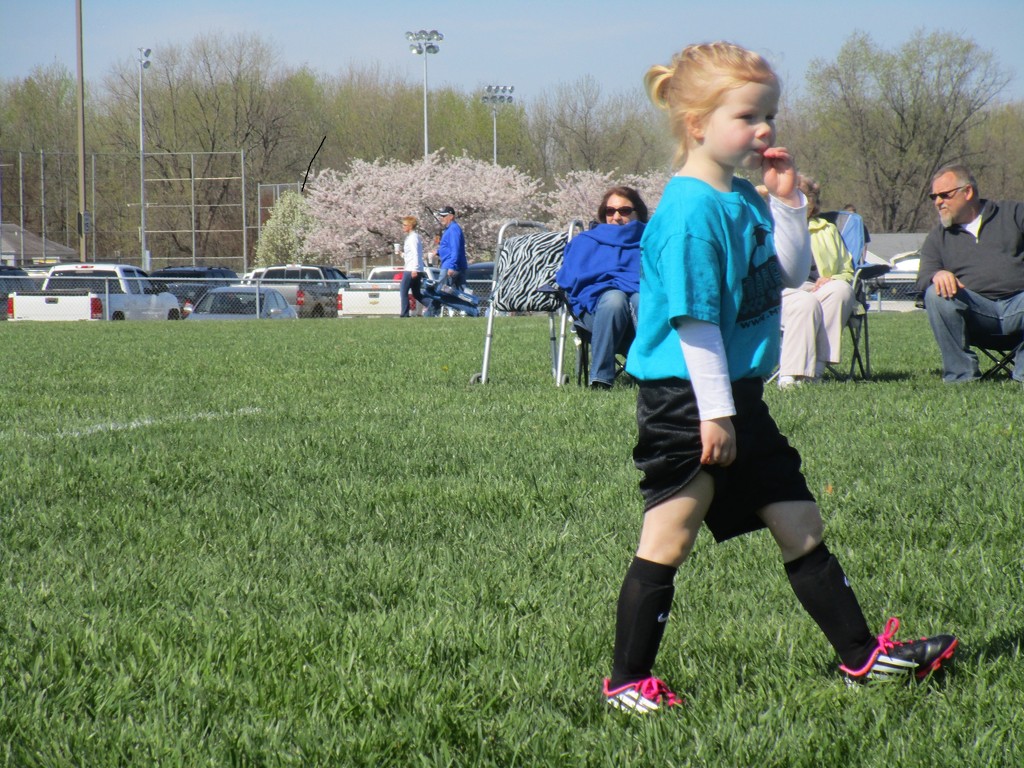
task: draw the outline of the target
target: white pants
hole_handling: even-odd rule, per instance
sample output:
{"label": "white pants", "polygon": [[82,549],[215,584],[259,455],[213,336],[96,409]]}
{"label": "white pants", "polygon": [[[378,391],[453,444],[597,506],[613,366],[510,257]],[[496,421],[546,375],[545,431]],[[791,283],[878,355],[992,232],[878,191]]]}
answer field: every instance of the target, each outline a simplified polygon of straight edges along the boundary
{"label": "white pants", "polygon": [[779,374],[784,376],[820,377],[825,364],[840,362],[842,332],[854,308],[855,296],[851,285],[841,280],[830,280],[815,291],[813,283],[808,282],[799,288],[784,290],[782,296],[782,323],[783,331]]}

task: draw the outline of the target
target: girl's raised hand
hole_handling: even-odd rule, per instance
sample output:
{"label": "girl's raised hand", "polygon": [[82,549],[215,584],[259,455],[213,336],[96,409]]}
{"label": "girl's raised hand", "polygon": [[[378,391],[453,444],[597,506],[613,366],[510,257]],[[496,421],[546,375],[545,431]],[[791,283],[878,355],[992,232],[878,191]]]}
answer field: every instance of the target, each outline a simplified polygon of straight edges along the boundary
{"label": "girl's raised hand", "polygon": [[793,207],[800,207],[801,201],[797,187],[798,182],[795,164],[792,156],[785,147],[772,147],[765,150],[762,156],[762,164],[763,182],[771,195],[785,202]]}

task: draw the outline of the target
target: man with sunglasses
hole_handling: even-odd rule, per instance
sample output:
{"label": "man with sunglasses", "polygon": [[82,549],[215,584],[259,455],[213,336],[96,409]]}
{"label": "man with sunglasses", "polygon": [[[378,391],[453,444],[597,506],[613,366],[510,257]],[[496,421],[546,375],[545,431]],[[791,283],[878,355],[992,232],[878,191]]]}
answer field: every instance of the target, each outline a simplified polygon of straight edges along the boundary
{"label": "man with sunglasses", "polygon": [[[980,378],[977,356],[967,342],[968,334],[983,342],[986,337],[1021,334],[1024,330],[1024,202],[982,200],[975,180],[967,166],[957,164],[943,167],[933,175],[930,196],[936,207],[941,222],[928,235],[921,249],[918,288],[924,292],[925,308],[943,360],[943,379],[947,382],[967,382]],[[1013,378],[1024,383],[1024,342],[1016,348]]]}

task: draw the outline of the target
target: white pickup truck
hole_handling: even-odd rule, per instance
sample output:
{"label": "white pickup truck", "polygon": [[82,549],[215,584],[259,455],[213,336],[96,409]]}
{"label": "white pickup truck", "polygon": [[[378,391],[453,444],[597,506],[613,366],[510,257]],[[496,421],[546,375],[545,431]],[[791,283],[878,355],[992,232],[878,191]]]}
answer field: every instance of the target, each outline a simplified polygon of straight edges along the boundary
{"label": "white pickup truck", "polygon": [[[411,309],[415,312],[416,304],[410,293],[403,297],[400,291],[400,286],[403,268],[398,267],[377,267],[372,269],[366,280],[350,280],[348,284],[338,291],[337,304],[337,313],[339,318],[362,316],[400,316],[402,300],[410,302]],[[431,279],[437,279],[437,270],[428,267],[427,274]]]}
{"label": "white pickup truck", "polygon": [[89,263],[57,265],[49,270],[40,291],[16,292],[7,295],[8,320],[66,321],[76,320],[181,319],[179,302],[172,293],[159,291],[144,271],[134,266],[117,264]]}

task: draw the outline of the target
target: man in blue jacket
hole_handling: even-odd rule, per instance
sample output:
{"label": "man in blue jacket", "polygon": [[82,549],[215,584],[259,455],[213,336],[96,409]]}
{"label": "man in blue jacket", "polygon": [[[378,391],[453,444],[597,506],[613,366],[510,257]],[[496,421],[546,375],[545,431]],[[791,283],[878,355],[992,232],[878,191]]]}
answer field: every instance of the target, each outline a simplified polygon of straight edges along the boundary
{"label": "man in blue jacket", "polygon": [[638,303],[640,260],[640,241],[648,215],[648,210],[636,191],[628,187],[617,187],[607,192],[598,210],[598,224],[570,240],[565,249],[563,264],[555,277],[556,283],[565,290],[576,320],[591,333],[591,359],[589,386],[595,389],[610,389],[615,381],[615,354],[626,354],[634,337]]}
{"label": "man in blue jacket", "polygon": [[440,241],[437,252],[441,271],[441,283],[463,291],[465,287],[465,273],[468,266],[466,254],[464,234],[461,227],[455,219],[456,214],[454,209],[451,205],[440,208],[436,213],[439,222],[444,229]]}
{"label": "man in blue jacket", "polygon": [[[964,165],[950,165],[941,169],[932,177],[932,198],[941,222],[928,235],[922,246],[918,283],[919,289],[925,292],[925,306],[943,361],[943,380],[949,382],[965,382],[979,379],[978,358],[967,342],[968,334],[983,342],[985,336],[1016,335],[1024,333],[1024,203],[981,199],[975,178]],[[1024,383],[1024,342],[1016,347],[1013,379]]]}

